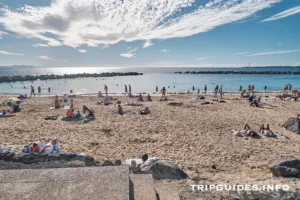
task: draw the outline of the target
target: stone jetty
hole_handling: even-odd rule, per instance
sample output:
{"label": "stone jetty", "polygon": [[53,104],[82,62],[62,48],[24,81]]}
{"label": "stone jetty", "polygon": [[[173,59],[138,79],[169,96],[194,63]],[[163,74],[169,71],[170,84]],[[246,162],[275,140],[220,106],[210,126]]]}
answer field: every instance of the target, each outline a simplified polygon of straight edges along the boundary
{"label": "stone jetty", "polygon": [[142,73],[134,72],[128,72],[124,73],[116,72],[113,72],[109,73],[99,73],[101,74],[95,73],[84,73],[74,74],[54,75],[55,74],[47,75],[43,75],[33,76],[29,75],[23,76],[0,76],[0,83],[9,82],[13,82],[22,81],[20,82],[27,81],[34,81],[39,79],[40,80],[44,80],[63,79],[84,78],[95,77],[106,77],[125,76],[134,76],[143,75]]}
{"label": "stone jetty", "polygon": [[300,70],[299,72],[285,71],[197,71],[199,72],[193,71],[187,71],[183,72],[174,72],[177,74],[255,74],[255,75],[259,74],[276,75],[286,75],[291,74],[300,75]]}

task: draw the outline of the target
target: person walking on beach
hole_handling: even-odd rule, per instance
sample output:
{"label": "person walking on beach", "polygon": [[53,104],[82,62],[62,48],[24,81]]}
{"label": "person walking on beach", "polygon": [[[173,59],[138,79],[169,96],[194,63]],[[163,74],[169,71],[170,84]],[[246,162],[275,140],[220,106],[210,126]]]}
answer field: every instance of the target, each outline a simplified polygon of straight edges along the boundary
{"label": "person walking on beach", "polygon": [[34,95],[35,97],[35,90],[33,86],[31,86],[31,95]]}
{"label": "person walking on beach", "polygon": [[248,88],[248,92],[251,92],[251,85],[249,83]]}
{"label": "person walking on beach", "polygon": [[158,86],[156,86],[156,94],[158,91]]}
{"label": "person walking on beach", "polygon": [[239,91],[242,91],[242,87],[243,88],[241,84],[240,87]]}
{"label": "person walking on beach", "polygon": [[132,88],[131,90],[131,85],[129,85],[129,96],[131,96]]}
{"label": "person walking on beach", "polygon": [[51,88],[49,86],[48,88],[48,93],[52,92],[51,91]]}
{"label": "person walking on beach", "polygon": [[218,87],[216,86],[214,90],[214,97],[217,98]]}
{"label": "person walking on beach", "polygon": [[166,88],[164,86],[161,91],[162,93],[162,98],[165,98],[166,96],[165,97],[166,93]]}
{"label": "person walking on beach", "polygon": [[219,90],[220,96],[221,94],[221,100],[223,95],[222,85]]}
{"label": "person walking on beach", "polygon": [[105,83],[104,89],[106,94],[106,97],[108,97],[108,87]]}
{"label": "person walking on beach", "polygon": [[204,91],[206,95],[207,92],[207,86],[205,84]]}
{"label": "person walking on beach", "polygon": [[128,92],[127,89],[127,85],[125,85],[125,97]]}

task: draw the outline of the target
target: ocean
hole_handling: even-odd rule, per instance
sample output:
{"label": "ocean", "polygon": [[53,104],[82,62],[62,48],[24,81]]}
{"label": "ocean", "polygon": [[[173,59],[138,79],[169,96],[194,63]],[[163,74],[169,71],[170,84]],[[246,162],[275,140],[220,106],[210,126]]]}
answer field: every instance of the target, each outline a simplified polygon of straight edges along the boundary
{"label": "ocean", "polygon": [[294,89],[299,89],[300,83],[300,75],[275,75],[261,74],[263,75],[251,74],[244,75],[236,74],[175,74],[175,72],[196,71],[284,71],[300,72],[300,68],[291,68],[287,67],[283,68],[114,68],[80,67],[68,68],[53,68],[31,67],[0,67],[0,76],[29,75],[45,75],[53,74],[57,75],[83,73],[123,72],[138,72],[144,74],[141,76],[130,76],[101,78],[83,78],[69,79],[47,80],[39,80],[31,82],[0,83],[0,94],[29,94],[31,85],[35,87],[37,92],[37,87],[41,86],[42,90],[42,94],[48,94],[47,88],[51,87],[51,94],[67,94],[71,89],[75,93],[83,94],[103,92],[105,83],[109,89],[109,93],[120,93],[124,92],[124,85],[131,85],[133,93],[154,93],[157,85],[161,89],[164,85],[168,92],[177,93],[191,91],[193,86],[196,88],[195,93],[199,88],[202,93],[205,84],[207,85],[208,91],[212,91],[216,85],[222,86],[224,92],[238,92],[241,84],[245,90],[249,84],[254,85],[256,91],[263,91],[266,84],[268,92],[278,92],[283,91],[284,84],[291,84]]}

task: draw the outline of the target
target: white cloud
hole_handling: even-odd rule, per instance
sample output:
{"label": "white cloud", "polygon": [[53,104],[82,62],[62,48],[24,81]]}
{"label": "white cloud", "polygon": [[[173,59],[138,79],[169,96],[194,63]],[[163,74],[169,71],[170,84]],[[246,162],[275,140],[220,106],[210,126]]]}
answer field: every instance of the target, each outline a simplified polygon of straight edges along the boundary
{"label": "white cloud", "polygon": [[8,35],[8,33],[1,31],[0,32],[0,39],[2,39],[2,35]]}
{"label": "white cloud", "polygon": [[198,60],[206,60],[208,58],[206,57],[202,57],[200,58],[196,59]]}
{"label": "white cloud", "polygon": [[127,53],[123,53],[119,55],[126,58],[132,58],[136,57],[136,54],[134,52],[138,50],[138,47],[137,47],[133,49],[129,48],[132,49]]}
{"label": "white cloud", "polygon": [[143,48],[147,48],[154,45],[154,44],[150,42],[152,41],[146,41],[143,46]]}
{"label": "white cloud", "polygon": [[45,44],[34,44],[31,46],[36,47],[49,47],[49,45]]}
{"label": "white cloud", "polygon": [[165,52],[166,53],[170,51],[169,49],[162,49],[161,52]]}
{"label": "white cloud", "polygon": [[294,7],[290,9],[284,11],[275,15],[274,15],[271,17],[261,21],[262,22],[272,21],[277,20],[288,17],[292,15],[294,15],[298,13],[300,13],[300,6],[295,6],[297,7]]}
{"label": "white cloud", "polygon": [[207,4],[199,5],[197,0],[154,0],[150,1],[146,0],[135,1],[105,0],[52,0],[49,6],[38,7],[26,6],[12,10],[5,6],[0,9],[0,24],[4,29],[15,33],[22,37],[39,39],[46,42],[50,46],[69,46],[75,48],[85,45],[92,47],[103,46],[105,47],[123,41],[129,42],[141,40],[146,41],[144,45],[145,47],[149,46],[151,40],[185,37],[208,31],[223,25],[245,19],[252,16],[259,11],[269,7],[283,0],[210,0]]}
{"label": "white cloud", "polygon": [[131,58],[135,57],[135,54],[129,53],[124,53],[122,54],[119,55],[126,58]]}
{"label": "white cloud", "polygon": [[244,55],[249,53],[251,52],[242,52],[234,54],[235,55]]}
{"label": "white cloud", "polygon": [[69,62],[65,60],[57,60],[45,55],[41,55],[43,56],[38,56],[37,58],[45,60],[50,60],[62,62]]}
{"label": "white cloud", "polygon": [[289,53],[300,52],[300,50],[284,50],[282,51],[274,51],[272,52],[268,51],[270,52],[265,52],[257,53],[249,55],[247,56],[257,56],[268,55],[283,54]]}
{"label": "white cloud", "polygon": [[0,54],[5,55],[13,55],[18,56],[22,56],[25,54],[13,53],[9,52],[0,50]]}
{"label": "white cloud", "polygon": [[79,49],[78,49],[78,52],[83,53],[85,53],[89,50]]}

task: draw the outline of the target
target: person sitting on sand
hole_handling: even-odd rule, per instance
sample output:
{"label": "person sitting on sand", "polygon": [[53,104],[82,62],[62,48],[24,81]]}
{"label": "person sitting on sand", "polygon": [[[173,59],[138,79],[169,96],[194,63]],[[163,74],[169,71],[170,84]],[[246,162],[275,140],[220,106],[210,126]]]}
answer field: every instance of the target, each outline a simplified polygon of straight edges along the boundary
{"label": "person sitting on sand", "polygon": [[246,92],[246,90],[243,90],[241,93],[241,99],[243,99]]}
{"label": "person sitting on sand", "polygon": [[99,90],[98,97],[100,97],[101,99],[102,95],[101,90],[100,92]]}
{"label": "person sitting on sand", "polygon": [[77,118],[81,118],[82,115],[81,115],[80,111],[78,111],[75,117]]}
{"label": "person sitting on sand", "polygon": [[69,109],[66,114],[67,117],[70,118],[74,118],[75,117],[74,110],[75,109]]}
{"label": "person sitting on sand", "polygon": [[42,148],[40,152],[43,153],[47,153],[45,154],[52,153],[53,153],[55,144],[56,144],[56,140],[54,139],[49,139],[47,144]]}
{"label": "person sitting on sand", "polygon": [[144,163],[148,160],[148,155],[147,154],[143,154],[141,157],[142,161],[142,163],[137,165],[135,160],[134,159],[131,163],[131,167],[134,168],[141,168]]}
{"label": "person sitting on sand", "polygon": [[5,115],[6,113],[6,111],[4,109],[2,112],[2,115]]}
{"label": "person sitting on sand", "polygon": [[145,115],[150,114],[150,111],[148,107],[145,108],[145,109],[140,112],[140,114]]}
{"label": "person sitting on sand", "polygon": [[260,133],[263,135],[267,137],[276,137],[276,134],[272,131],[271,131],[268,123],[265,129],[264,124],[262,124],[260,128]]}
{"label": "person sitting on sand", "polygon": [[105,97],[103,103],[105,105],[109,105],[109,101],[107,97]]}
{"label": "person sitting on sand", "polygon": [[30,154],[31,152],[35,153],[39,153],[41,150],[41,149],[38,143],[34,142],[35,143],[29,144],[29,150]]}
{"label": "person sitting on sand", "polygon": [[144,101],[143,99],[143,95],[142,97],[141,92],[138,97],[138,101]]}
{"label": "person sitting on sand", "polygon": [[20,110],[20,105],[16,103],[13,103],[12,107],[12,111],[13,113],[21,111]]}
{"label": "person sitting on sand", "polygon": [[147,99],[147,101],[152,101],[152,99],[150,95],[151,94],[148,94]]}
{"label": "person sitting on sand", "polygon": [[243,128],[242,130],[232,130],[234,131],[234,135],[242,137],[244,136],[249,137],[258,138],[258,139],[262,137],[255,131],[246,123]]}
{"label": "person sitting on sand", "polygon": [[118,112],[121,116],[122,115],[124,114],[123,109],[120,104],[119,106],[118,104]]}
{"label": "person sitting on sand", "polygon": [[56,109],[60,108],[60,104],[59,100],[55,100],[55,109]]}

